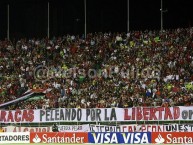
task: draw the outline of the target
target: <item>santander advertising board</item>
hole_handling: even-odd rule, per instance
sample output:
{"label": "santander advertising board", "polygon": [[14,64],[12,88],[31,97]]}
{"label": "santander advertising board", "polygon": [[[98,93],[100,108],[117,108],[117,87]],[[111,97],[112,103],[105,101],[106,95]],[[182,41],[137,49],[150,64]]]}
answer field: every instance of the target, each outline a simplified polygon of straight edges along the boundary
{"label": "santander advertising board", "polygon": [[87,133],[75,133],[71,132],[65,133],[60,132],[56,133],[52,132],[46,133],[48,132],[37,133],[33,132],[35,133],[30,133],[30,143],[69,143],[67,144],[74,143],[88,143],[88,137]]}
{"label": "santander advertising board", "polygon": [[155,132],[157,133],[152,133],[152,143],[160,144],[164,144],[162,143],[167,144],[193,144],[193,133],[191,132]]}

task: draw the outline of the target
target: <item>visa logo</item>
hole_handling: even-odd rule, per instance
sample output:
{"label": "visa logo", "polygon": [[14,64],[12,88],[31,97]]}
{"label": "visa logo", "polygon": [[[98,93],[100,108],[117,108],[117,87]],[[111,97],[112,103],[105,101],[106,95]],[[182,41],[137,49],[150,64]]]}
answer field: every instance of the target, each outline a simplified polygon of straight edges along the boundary
{"label": "visa logo", "polygon": [[89,143],[110,143],[108,144],[118,143],[135,144],[147,144],[151,142],[151,133],[131,132],[133,133],[128,132],[128,133],[119,132],[115,133],[106,132],[106,133],[101,132],[99,133],[91,133],[87,134],[89,135]]}
{"label": "visa logo", "polygon": [[137,144],[142,144],[149,143],[148,137],[147,133],[121,133],[124,141],[124,143]]}
{"label": "visa logo", "polygon": [[118,143],[117,134],[115,133],[92,133],[93,139],[94,139],[94,143]]}

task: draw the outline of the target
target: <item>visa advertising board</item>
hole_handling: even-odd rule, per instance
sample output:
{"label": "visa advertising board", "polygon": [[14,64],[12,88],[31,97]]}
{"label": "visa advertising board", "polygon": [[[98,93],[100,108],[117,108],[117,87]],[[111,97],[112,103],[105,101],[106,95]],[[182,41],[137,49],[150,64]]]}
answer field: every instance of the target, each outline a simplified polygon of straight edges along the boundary
{"label": "visa advertising board", "polygon": [[118,143],[135,144],[144,144],[151,143],[151,133],[146,132],[146,133],[137,132],[133,133],[119,133],[121,132],[115,133],[111,133],[107,132],[109,133],[88,133],[89,144],[90,143],[97,143],[95,144],[102,143]]}

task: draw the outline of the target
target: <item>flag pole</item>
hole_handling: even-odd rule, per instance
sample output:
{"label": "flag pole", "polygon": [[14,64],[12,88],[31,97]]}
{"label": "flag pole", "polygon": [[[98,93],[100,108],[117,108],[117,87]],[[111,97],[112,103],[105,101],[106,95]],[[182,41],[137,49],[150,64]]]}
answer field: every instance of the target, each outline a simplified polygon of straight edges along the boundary
{"label": "flag pole", "polygon": [[10,39],[9,36],[10,38],[9,33],[9,3],[7,6],[7,37],[8,41]]}
{"label": "flag pole", "polygon": [[85,25],[84,29],[84,33],[85,37],[86,40],[87,32],[87,23],[86,10],[86,0],[84,0],[84,12],[85,22],[84,27]]}
{"label": "flag pole", "polygon": [[160,8],[161,14],[161,34],[163,31],[163,1],[161,0],[161,10]]}
{"label": "flag pole", "polygon": [[130,14],[129,11],[130,13],[129,1],[130,0],[127,0],[127,30],[129,33],[130,29]]}
{"label": "flag pole", "polygon": [[167,9],[163,10],[163,0],[161,0],[161,10],[160,8],[161,16],[161,26],[160,30],[161,28],[161,33],[162,33],[164,28],[163,27],[163,13],[166,13],[168,10]]}
{"label": "flag pole", "polygon": [[49,30],[50,32],[50,30],[49,26],[50,28],[50,24],[49,23],[50,23],[49,18],[49,1],[48,3],[48,25],[47,36],[49,40],[50,34]]}

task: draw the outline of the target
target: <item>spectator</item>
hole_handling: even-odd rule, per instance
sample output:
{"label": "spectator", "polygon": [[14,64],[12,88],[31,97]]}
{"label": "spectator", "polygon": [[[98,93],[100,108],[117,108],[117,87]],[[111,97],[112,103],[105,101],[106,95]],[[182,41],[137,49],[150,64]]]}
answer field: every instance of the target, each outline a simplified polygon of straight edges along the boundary
{"label": "spectator", "polygon": [[56,123],[54,123],[52,127],[52,132],[59,132],[58,127]]}

